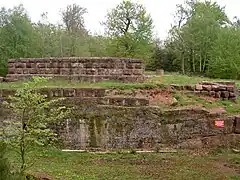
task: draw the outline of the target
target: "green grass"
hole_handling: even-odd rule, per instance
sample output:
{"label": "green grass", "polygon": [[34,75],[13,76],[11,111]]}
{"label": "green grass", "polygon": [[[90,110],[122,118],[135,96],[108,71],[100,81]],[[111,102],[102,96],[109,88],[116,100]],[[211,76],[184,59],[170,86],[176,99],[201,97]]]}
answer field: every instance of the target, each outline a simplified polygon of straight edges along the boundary
{"label": "green grass", "polygon": [[[79,88],[84,88],[88,87],[97,88],[108,88],[129,89],[140,89],[158,87],[162,87],[163,85],[178,84],[195,84],[204,81],[234,81],[232,80],[215,79],[205,78],[207,77],[190,76],[175,74],[171,74],[169,75],[152,77],[145,82],[143,83],[125,83],[109,81],[105,82],[91,83],[83,83],[74,81],[60,80],[51,80],[48,82],[39,86],[39,88],[47,87],[52,88],[59,88],[57,87],[68,88],[72,87]],[[23,82],[13,82],[11,83],[0,83],[0,89],[5,88],[12,88],[14,89],[19,88],[23,86]],[[240,81],[235,81],[238,87],[240,88]]]}
{"label": "green grass", "polygon": [[240,87],[240,81],[238,80],[220,79],[213,79],[205,77],[194,76],[190,76],[175,74],[171,75],[170,75],[159,77],[153,77],[151,78],[151,82],[156,82],[164,84],[184,84],[182,85],[189,84],[196,84],[203,81],[208,81],[212,82],[217,81],[217,82],[226,81],[235,81],[238,86]]}
{"label": "green grass", "polygon": [[[204,180],[233,179],[239,179],[240,167],[240,155],[225,151],[218,153],[201,156],[192,155],[188,152],[168,153],[135,154],[95,154],[71,152],[72,153],[63,152],[54,149],[48,150],[36,151],[30,155],[30,159],[34,157],[34,165],[27,171],[31,174],[38,173],[45,173],[57,179],[78,180],[82,179],[87,180],[101,179],[106,180],[119,179],[123,180],[134,179],[170,179],[174,180],[183,179],[200,179]],[[11,154],[9,159],[13,160],[14,156]]]}
{"label": "green grass", "polygon": [[[144,82],[146,83],[125,83],[110,81],[106,81],[94,83],[81,83],[74,81],[54,80],[56,81],[50,80],[49,82],[42,84],[35,88],[108,88],[127,89],[144,89],[158,87],[162,87],[162,84],[158,83]],[[24,83],[22,82],[13,82],[9,83],[0,83],[0,89],[5,89],[3,88],[10,89],[15,89],[23,87]]]}
{"label": "green grass", "polygon": [[[218,100],[216,99],[212,101],[211,99],[207,100],[208,98],[207,96],[206,99],[204,97],[200,97],[196,95],[190,94],[186,94],[183,92],[182,92],[177,91],[173,93],[173,97],[177,99],[178,101],[178,105],[176,106],[200,106],[205,108],[208,109],[220,107],[223,107],[229,115],[230,114],[239,114],[240,112],[240,98],[237,98],[236,102],[233,102],[229,100]],[[167,106],[166,108],[168,108]]]}

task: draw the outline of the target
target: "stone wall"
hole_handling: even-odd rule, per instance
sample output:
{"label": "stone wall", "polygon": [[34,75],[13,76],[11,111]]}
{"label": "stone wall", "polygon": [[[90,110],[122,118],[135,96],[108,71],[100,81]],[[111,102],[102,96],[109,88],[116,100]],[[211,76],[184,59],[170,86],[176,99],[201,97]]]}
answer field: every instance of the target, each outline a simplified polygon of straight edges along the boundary
{"label": "stone wall", "polygon": [[[52,126],[63,142],[64,148],[77,149],[81,149],[95,147],[106,149],[123,148],[128,148],[151,149],[164,147],[185,148],[200,148],[213,147],[221,145],[232,145],[240,147],[240,116],[229,116],[221,112],[213,112],[200,108],[181,108],[164,110],[159,107],[149,106],[149,100],[144,98],[122,97],[106,97],[105,89],[79,88],[53,88],[51,89],[45,88],[38,90],[39,92],[45,94],[49,97],[67,97],[60,103],[66,106],[73,107],[73,111],[69,117],[58,126]],[[2,89],[0,92],[0,97],[7,99],[8,95],[14,94],[15,90]],[[214,124],[216,120],[224,120],[224,128],[216,128]],[[6,119],[0,112],[0,119]],[[3,110],[0,106],[0,111]]]}
{"label": "stone wall", "polygon": [[[79,105],[87,103],[90,104],[94,106],[99,105],[103,105],[124,106],[130,106],[134,107],[139,106],[148,106],[150,101],[146,98],[128,97],[115,96],[111,97],[106,96],[105,91],[105,89],[101,88],[41,88],[43,89],[38,89],[37,91],[42,94],[47,95],[48,98],[56,98],[63,97],[67,98],[66,101],[67,104],[72,101],[81,104]],[[0,89],[0,98],[4,98],[7,99],[9,95],[14,95],[16,91],[17,90],[11,89]]]}
{"label": "stone wall", "polygon": [[208,96],[216,98],[220,98],[226,100],[230,100],[235,101],[236,99],[237,94],[236,91],[236,86],[235,82],[204,82],[194,85],[176,85],[172,84],[171,86],[173,89],[180,90],[184,90],[197,95],[201,95]]}
{"label": "stone wall", "polygon": [[[96,147],[105,149],[126,148],[151,149],[162,147],[185,148],[200,148],[215,147],[221,145],[231,145],[240,147],[239,120],[234,116],[229,116],[217,114],[213,114],[203,109],[178,109],[162,111],[162,110],[156,107],[127,107],[99,106],[94,109],[92,107],[83,111],[80,107],[76,112],[77,116],[68,119],[64,126],[63,126],[57,130],[64,143],[65,148],[76,149],[82,149],[92,147]],[[217,128],[213,125],[215,120],[224,120],[224,128]],[[91,112],[95,112],[95,114],[88,115],[89,110]]]}
{"label": "stone wall", "polygon": [[[68,98],[61,102],[67,106],[73,106],[74,108],[70,116],[63,122],[57,126],[51,125],[63,143],[63,148],[72,149],[98,148],[105,149],[127,148],[150,149],[170,147],[175,148],[190,148],[194,149],[214,147],[221,145],[230,146],[228,145],[240,147],[240,118],[237,116],[228,116],[225,114],[214,113],[210,112],[205,109],[188,108],[163,110],[158,107],[140,105],[137,107],[127,107],[120,105],[96,105],[95,102],[89,101],[83,101],[79,98]],[[217,128],[213,125],[215,120],[224,120],[224,128]],[[0,119],[6,119],[8,114],[4,117],[0,112]]]}
{"label": "stone wall", "polygon": [[16,80],[26,79],[35,76],[44,76],[58,78],[71,79],[81,81],[95,81],[110,80],[133,81],[143,81],[143,74],[144,70],[143,61],[138,59],[117,58],[107,57],[90,57],[86,58],[82,57],[65,57],[63,58],[43,58],[33,59],[35,58],[27,59],[12,59],[8,61],[8,74],[6,79],[7,81]]}

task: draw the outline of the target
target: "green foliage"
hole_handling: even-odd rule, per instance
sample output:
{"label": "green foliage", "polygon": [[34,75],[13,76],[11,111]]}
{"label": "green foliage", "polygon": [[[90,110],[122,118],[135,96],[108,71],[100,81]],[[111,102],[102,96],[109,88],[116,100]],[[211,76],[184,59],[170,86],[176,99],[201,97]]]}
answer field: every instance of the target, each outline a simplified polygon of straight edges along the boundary
{"label": "green foliage", "polygon": [[239,47],[239,34],[240,30],[237,24],[238,20],[235,24],[231,22],[226,15],[224,8],[220,7],[216,2],[204,1],[206,2],[194,1],[189,0],[184,4],[178,6],[177,12],[175,18],[177,22],[169,32],[169,36],[165,44],[167,49],[174,54],[176,58],[174,62],[180,67],[182,73],[190,73],[206,75],[217,78],[222,78],[229,79],[227,78],[239,79],[240,68],[239,67],[239,55],[238,51]]}
{"label": "green foliage", "polygon": [[240,46],[239,41],[240,43],[240,29],[238,28],[222,28],[218,33],[216,39],[214,43],[214,47],[211,52],[214,56],[212,57],[212,61],[210,61],[209,66],[209,70],[208,74],[212,77],[218,78],[239,79],[240,79],[240,54],[238,53]]}
{"label": "green foliage", "polygon": [[8,151],[7,144],[2,140],[0,140],[0,180],[24,180],[23,175],[22,177],[19,173],[15,172],[9,161],[9,160],[7,152]]}
{"label": "green foliage", "polygon": [[68,5],[62,12],[62,16],[63,24],[51,24],[48,20],[48,14],[44,13],[40,16],[43,18],[37,23],[32,23],[31,19],[27,16],[27,12],[22,5],[9,9],[2,8],[0,11],[0,76],[5,76],[7,73],[7,60],[13,58],[49,57],[76,56],[107,56],[106,50],[107,38],[96,35],[90,35],[85,28],[83,15],[88,12],[86,9],[74,4],[72,5]]}
{"label": "green foliage", "polygon": [[7,10],[3,8],[2,9],[0,13],[0,48],[0,63],[1,67],[0,71],[0,75],[2,75],[6,74],[7,70],[7,60],[10,58],[17,58],[22,57],[37,56],[37,43],[35,39],[36,35],[36,32],[35,32],[30,20],[27,15],[25,10],[21,4],[20,6]]}
{"label": "green foliage", "polygon": [[4,139],[12,148],[18,152],[21,157],[21,174],[24,173],[27,166],[26,158],[27,154],[31,151],[34,146],[42,146],[50,144],[56,140],[56,134],[47,126],[51,123],[56,123],[64,118],[68,115],[70,111],[66,107],[62,106],[57,106],[56,104],[60,99],[47,100],[46,96],[40,94],[35,91],[35,87],[40,84],[45,83],[48,79],[38,77],[34,77],[33,80],[25,83],[24,84],[23,88],[18,89],[15,95],[10,98],[9,102],[4,102],[7,108],[11,110],[11,113],[7,117],[5,121],[6,125],[4,129]]}
{"label": "green foliage", "polygon": [[7,145],[5,144],[3,140],[0,140],[0,180],[5,180],[9,179],[10,173],[10,165],[6,156]]}
{"label": "green foliage", "polygon": [[117,7],[112,9],[106,16],[106,21],[103,23],[106,29],[106,33],[110,39],[108,46],[107,52],[112,55],[117,56],[131,57],[142,58],[146,58],[146,59],[151,57],[152,41],[152,36],[153,22],[150,15],[147,12],[144,6],[140,4],[132,2],[128,0],[123,0]]}
{"label": "green foliage", "polygon": [[175,17],[175,22],[169,32],[168,37],[164,43],[153,37],[153,20],[143,5],[129,0],[124,0],[106,14],[106,20],[102,23],[107,33],[103,36],[96,34],[92,34],[86,29],[85,24],[84,17],[87,13],[87,9],[76,4],[69,5],[61,11],[61,18],[62,22],[59,24],[50,24],[47,13],[42,13],[42,19],[37,23],[33,23],[29,17],[27,12],[22,5],[17,6],[10,9],[1,8],[0,13],[0,76],[7,75],[7,60],[11,58],[43,57],[58,56],[56,57],[71,56],[109,56],[128,57],[146,59],[146,69],[150,70],[163,69],[166,71],[180,72],[186,74],[203,75],[218,78],[227,78],[240,79],[239,56],[238,50],[239,48],[240,22],[237,16],[231,23],[225,12],[225,9],[215,2],[208,1],[188,0],[184,3],[177,6]]}

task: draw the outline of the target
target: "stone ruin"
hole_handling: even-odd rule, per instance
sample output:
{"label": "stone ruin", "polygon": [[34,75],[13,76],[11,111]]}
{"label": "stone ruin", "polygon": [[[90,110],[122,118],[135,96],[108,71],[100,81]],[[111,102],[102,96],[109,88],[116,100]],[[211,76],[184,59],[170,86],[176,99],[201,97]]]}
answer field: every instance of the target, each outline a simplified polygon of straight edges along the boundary
{"label": "stone ruin", "polygon": [[[186,107],[170,109],[162,109],[162,107],[152,106],[147,98],[131,97],[109,96],[107,89],[101,88],[45,88],[36,90],[42,94],[46,94],[49,98],[66,97],[60,104],[73,107],[73,111],[70,117],[60,124],[62,125],[53,126],[55,131],[63,143],[64,148],[71,149],[79,149],[92,148],[109,149],[128,148],[145,149],[166,148],[170,147],[175,148],[180,148],[195,149],[216,147],[220,145],[236,146],[240,146],[240,115],[229,115],[221,111],[213,111],[202,108],[192,108]],[[8,96],[15,93],[15,89],[0,89],[0,97],[7,100]],[[215,124],[217,120],[224,121],[224,127],[216,128]],[[0,120],[7,119],[10,114],[6,113],[5,115],[0,113]],[[0,110],[2,110],[0,102]]]}
{"label": "stone ruin", "polygon": [[235,82],[226,81],[220,82],[211,82],[203,81],[203,82],[193,85],[180,85],[174,84],[170,85],[172,89],[174,89],[191,93],[197,95],[199,95],[211,97],[219,99],[226,100],[236,101],[238,93],[237,87]]}
{"label": "stone ruin", "polygon": [[4,81],[12,81],[29,79],[33,76],[37,76],[57,78],[70,80],[94,82],[106,80],[111,80],[113,81],[118,80],[126,82],[140,82],[144,80],[144,75],[143,77],[144,69],[143,60],[137,59],[122,58],[104,57],[63,57],[61,58],[30,58],[10,59],[8,62],[8,74]]}
{"label": "stone ruin", "polygon": [[[240,117],[237,115],[230,116],[222,112],[214,112],[200,108],[180,108],[164,110],[160,107],[152,106],[147,98],[135,97],[116,97],[108,96],[106,89],[94,88],[44,88],[39,90],[41,93],[46,94],[49,98],[64,97],[67,99],[62,103],[74,107],[74,113],[63,124],[55,129],[59,136],[62,140],[65,148],[76,149],[82,149],[92,147],[107,148],[130,148],[151,149],[160,147],[189,148],[207,148],[222,145],[240,145]],[[105,57],[103,58],[89,58],[71,57],[69,58],[59,58],[21,59],[9,60],[8,65],[9,71],[5,81],[12,81],[29,79],[33,76],[41,76],[71,80],[95,82],[105,80],[118,80],[126,82],[140,82],[144,81],[144,68],[143,61],[138,59],[116,58]],[[177,90],[184,90],[192,93],[227,99],[234,99],[236,88],[235,84],[214,83],[204,82],[196,85],[171,85],[171,87]],[[11,89],[0,89],[0,99],[7,99],[9,95],[15,94],[15,90]],[[224,127],[220,128],[216,128],[214,124],[218,120],[224,121]],[[5,119],[5,115],[1,114],[0,119]]]}

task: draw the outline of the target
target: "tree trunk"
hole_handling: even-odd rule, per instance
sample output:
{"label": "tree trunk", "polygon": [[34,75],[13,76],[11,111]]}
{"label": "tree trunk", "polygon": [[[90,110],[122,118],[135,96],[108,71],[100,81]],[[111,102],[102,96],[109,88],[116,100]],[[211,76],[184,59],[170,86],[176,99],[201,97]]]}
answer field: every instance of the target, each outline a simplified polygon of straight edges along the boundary
{"label": "tree trunk", "polygon": [[185,63],[184,56],[184,52],[182,52],[181,57],[181,62],[182,74],[185,74]]}
{"label": "tree trunk", "polygon": [[202,55],[200,50],[200,54],[199,67],[199,71],[201,74],[202,68]]}
{"label": "tree trunk", "polygon": [[194,53],[192,57],[193,67],[193,72],[195,73],[196,72],[195,63],[195,58]]}

